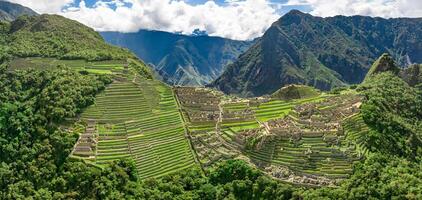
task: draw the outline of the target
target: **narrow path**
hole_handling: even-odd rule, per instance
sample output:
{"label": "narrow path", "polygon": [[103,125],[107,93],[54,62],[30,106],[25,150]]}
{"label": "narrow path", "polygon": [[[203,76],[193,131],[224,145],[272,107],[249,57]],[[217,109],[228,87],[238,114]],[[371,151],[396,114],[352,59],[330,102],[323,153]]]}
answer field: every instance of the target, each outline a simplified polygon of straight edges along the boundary
{"label": "narrow path", "polygon": [[220,135],[221,131],[220,127],[220,123],[222,123],[223,117],[223,110],[222,106],[223,102],[221,102],[218,104],[219,112],[219,116],[217,120],[215,129],[217,134]]}
{"label": "narrow path", "polygon": [[136,73],[132,81],[134,83],[136,83],[137,74]]}
{"label": "narrow path", "polygon": [[216,130],[216,135],[220,142],[228,147],[232,148],[230,149],[238,152],[235,153],[239,153],[241,152],[237,150],[242,148],[242,147],[236,143],[236,145],[232,143],[226,141],[221,135],[221,124],[223,120],[223,109],[222,105],[224,104],[222,100],[218,105],[219,111],[219,117],[216,123],[215,132]]}

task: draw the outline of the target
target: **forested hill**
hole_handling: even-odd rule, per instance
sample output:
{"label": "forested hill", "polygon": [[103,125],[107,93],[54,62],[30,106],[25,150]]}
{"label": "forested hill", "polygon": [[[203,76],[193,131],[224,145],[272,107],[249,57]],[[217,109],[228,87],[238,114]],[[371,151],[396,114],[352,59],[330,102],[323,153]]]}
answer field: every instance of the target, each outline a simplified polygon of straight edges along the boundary
{"label": "forested hill", "polygon": [[365,82],[378,74],[385,72],[389,72],[399,77],[408,84],[408,85],[413,87],[422,84],[422,65],[420,64],[413,64],[407,67],[401,67],[397,65],[393,59],[389,54],[386,53],[376,60],[369,70],[365,78]]}
{"label": "forested hill", "polygon": [[157,31],[141,30],[136,33],[102,32],[101,34],[107,42],[116,45],[130,49],[140,58],[146,62],[152,64],[167,83],[178,85],[203,85],[209,83],[221,75],[225,66],[233,61],[251,45],[252,41],[237,41],[218,37],[202,36],[190,36],[165,32]]}
{"label": "forested hill", "polygon": [[19,17],[20,16],[24,15],[33,16],[38,15],[36,12],[31,9],[18,4],[13,3],[1,0],[0,1],[0,21],[4,21],[2,20],[8,21],[12,21]]}
{"label": "forested hill", "polygon": [[388,19],[359,16],[346,17],[340,16],[325,18],[317,17],[294,10],[282,17],[269,28],[261,39],[246,52],[235,62],[227,67],[224,73],[211,85],[227,93],[233,93],[245,96],[258,96],[272,93],[282,86],[289,84],[304,84],[314,86],[320,89],[326,90],[343,85],[360,83],[364,78],[371,64],[382,54],[386,52],[393,56],[394,60],[403,66],[413,63],[422,63],[422,48],[421,44],[422,38],[422,18],[408,18]]}
{"label": "forested hill", "polygon": [[45,14],[37,16],[22,16],[11,22],[2,22],[0,25],[0,59],[8,56],[19,57],[52,57],[62,59],[105,60],[134,58],[136,56],[127,50],[107,44],[99,34],[92,29],[76,21],[57,15],[50,15]]}

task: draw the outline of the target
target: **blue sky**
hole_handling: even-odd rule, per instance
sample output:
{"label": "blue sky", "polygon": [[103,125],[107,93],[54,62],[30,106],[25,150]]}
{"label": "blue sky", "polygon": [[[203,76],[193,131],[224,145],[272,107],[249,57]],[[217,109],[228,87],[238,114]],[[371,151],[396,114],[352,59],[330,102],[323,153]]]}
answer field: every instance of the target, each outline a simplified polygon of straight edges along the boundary
{"label": "blue sky", "polygon": [[339,15],[358,15],[375,16],[388,18],[393,17],[422,17],[422,0],[213,0],[92,0],[8,0],[31,8],[40,13],[55,13],[76,20],[99,31],[135,32],[141,29],[149,29],[190,34],[197,29],[205,31],[210,35],[240,40],[249,40],[261,36],[273,22],[292,9],[297,9],[314,15],[323,17]]}
{"label": "blue sky", "polygon": [[[302,5],[295,5],[293,6],[285,6],[280,9],[277,10],[279,14],[280,13],[282,15],[286,13],[290,10],[295,9],[300,10],[304,12],[308,12],[312,10],[311,9],[310,6]],[[186,2],[187,2],[194,5],[197,4],[202,4],[209,0],[186,0]],[[279,4],[280,5],[284,4],[288,2],[288,0],[271,0],[269,1],[275,5]],[[218,4],[223,5],[225,4],[225,0],[215,0]],[[90,1],[94,1],[96,0],[92,0]]]}

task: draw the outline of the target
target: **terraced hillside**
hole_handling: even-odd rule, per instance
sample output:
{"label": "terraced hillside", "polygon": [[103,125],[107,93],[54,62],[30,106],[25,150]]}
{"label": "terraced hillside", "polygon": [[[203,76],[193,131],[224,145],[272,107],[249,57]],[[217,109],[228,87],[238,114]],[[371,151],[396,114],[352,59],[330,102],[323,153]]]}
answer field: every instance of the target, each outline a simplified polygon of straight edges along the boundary
{"label": "terraced hillside", "polygon": [[87,73],[104,74],[111,74],[120,73],[124,71],[127,66],[127,62],[122,60],[97,61],[93,61],[89,62],[84,60],[60,60],[53,58],[31,57],[26,58],[17,58],[13,60],[10,64],[9,70],[13,70],[33,68],[39,70],[45,70],[54,68],[60,65],[62,66],[66,66],[78,71],[86,71]]}
{"label": "terraced hillside", "polygon": [[189,144],[185,136],[185,130],[171,88],[157,81],[134,77],[130,81],[123,77],[120,77],[107,87],[104,92],[97,96],[95,105],[91,106],[84,111],[81,117],[88,125],[86,129],[86,134],[90,134],[90,141],[85,141],[80,139],[76,145],[73,155],[80,157],[99,165],[103,165],[114,160],[126,158],[131,158],[135,160],[140,178],[158,177],[173,172],[190,167],[195,164]]}
{"label": "terraced hillside", "polygon": [[191,140],[202,166],[208,166],[220,160],[236,157],[248,157],[249,161],[275,177],[295,183],[317,185],[331,185],[344,178],[348,177],[352,169],[352,163],[366,153],[359,141],[364,134],[367,128],[358,115],[361,98],[352,92],[340,95],[332,95],[324,94],[311,98],[288,101],[266,98],[243,99],[227,97],[220,93],[206,88],[177,87],[176,93],[182,106],[183,115],[187,123]]}

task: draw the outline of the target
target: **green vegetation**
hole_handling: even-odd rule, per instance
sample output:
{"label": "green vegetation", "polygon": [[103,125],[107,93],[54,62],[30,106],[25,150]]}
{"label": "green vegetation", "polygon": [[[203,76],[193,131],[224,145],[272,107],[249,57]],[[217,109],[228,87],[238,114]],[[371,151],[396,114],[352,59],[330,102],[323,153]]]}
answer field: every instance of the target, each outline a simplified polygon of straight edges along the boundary
{"label": "green vegetation", "polygon": [[[72,132],[65,131],[65,127],[59,128],[59,124],[69,117],[73,117],[84,107],[93,103],[94,95],[100,90],[104,89],[104,85],[110,83],[110,79],[101,75],[81,75],[68,68],[38,71],[33,70],[8,72],[2,68],[0,79],[1,86],[4,90],[0,96],[2,104],[0,114],[0,138],[1,164],[0,199],[7,199],[103,199],[107,198],[116,199],[167,199],[171,198],[192,199],[214,199],[218,197],[242,198],[279,196],[281,198],[290,196],[292,191],[290,186],[281,184],[262,175],[259,171],[252,169],[245,163],[238,161],[223,163],[209,172],[209,178],[202,175],[202,171],[195,167],[175,175],[165,176],[159,180],[151,179],[144,181],[139,181],[135,162],[123,161],[112,162],[102,168],[97,168],[80,161],[67,158],[76,139],[76,129]],[[228,179],[227,174],[232,174],[236,172],[237,176],[233,176]],[[164,86],[158,89],[164,92],[168,91]],[[253,187],[255,188],[253,192],[243,193]],[[165,102],[162,107],[168,107]],[[266,185],[271,186],[269,190]]]}
{"label": "green vegetation", "polygon": [[[106,45],[94,31],[78,23],[59,16],[44,15],[32,17],[22,17],[10,23],[0,23],[0,181],[0,199],[302,199],[422,199],[422,85],[419,80],[419,66],[398,72],[391,58],[385,55],[378,60],[362,85],[339,89],[328,94],[321,94],[307,87],[294,87],[292,91],[280,90],[275,96],[249,99],[226,96],[212,89],[181,87],[172,88],[154,79],[149,68],[125,50]],[[322,54],[305,60],[304,67],[319,66],[315,72],[325,77],[313,77],[314,85],[321,85],[345,72],[331,74],[316,58],[332,62],[337,58]],[[299,13],[290,13],[281,23],[293,23],[292,17],[307,18]],[[288,47],[292,43],[276,36],[278,43]],[[286,48],[293,61],[297,50]],[[288,68],[290,74],[303,75],[302,72],[294,73],[295,68]],[[266,45],[264,37],[262,45]]]}
{"label": "green vegetation", "polygon": [[260,104],[257,108],[252,108],[255,110],[256,116],[257,119],[262,122],[268,121],[272,119],[283,118],[283,117],[288,115],[293,108],[297,105],[304,104],[304,103],[317,102],[323,100],[325,97],[322,95],[311,98],[308,98],[291,101],[277,100],[272,100],[268,102]]}
{"label": "green vegetation", "polygon": [[421,19],[395,18],[387,19],[364,16],[340,16],[321,18],[296,10],[292,10],[283,16],[269,27],[261,38],[235,61],[227,66],[221,76],[214,81],[211,85],[228,94],[235,94],[243,96],[260,96],[273,93],[281,87],[291,84],[299,84],[312,86],[319,89],[328,91],[333,88],[362,83],[372,63],[384,53],[388,53],[400,65],[405,66],[410,62],[422,63],[422,57],[419,46],[422,36],[421,30],[414,27],[422,27]]}
{"label": "green vegetation", "polygon": [[85,26],[75,21],[56,15],[42,15],[33,17],[24,16],[20,17],[11,23],[7,36],[7,41],[4,45],[8,47],[8,54],[19,57],[52,57],[62,59],[106,60],[125,60],[130,57],[134,57],[133,54],[126,50],[106,44],[100,35],[92,29]]}
{"label": "green vegetation", "polygon": [[322,176],[333,179],[340,178],[347,178],[351,174],[353,157],[344,153],[337,147],[332,147],[321,137],[316,136],[314,137],[303,137],[297,142],[293,142],[286,139],[277,140],[273,142],[265,144],[265,147],[259,151],[252,151],[248,152],[250,157],[255,160],[287,167],[297,173]]}
{"label": "green vegetation", "polygon": [[171,88],[157,81],[150,80],[143,78],[134,78],[132,82],[126,80],[116,81],[109,85],[103,93],[99,94],[93,106],[89,107],[82,114],[82,119],[96,124],[96,131],[99,136],[99,140],[96,149],[95,158],[87,158],[97,164],[103,165],[109,163],[110,161],[128,158],[135,160],[138,171],[139,177],[143,179],[151,177],[157,177],[193,166],[194,164],[193,156],[188,143],[184,136],[185,133],[178,109]]}
{"label": "green vegetation", "polygon": [[365,80],[367,80],[371,77],[379,73],[386,72],[388,71],[395,74],[398,74],[400,70],[396,65],[393,58],[388,54],[386,53],[384,53],[381,57],[377,59],[371,67],[366,75]]}
{"label": "green vegetation", "polygon": [[36,12],[27,7],[17,4],[6,1],[0,1],[0,21],[12,21],[16,19],[18,17],[22,15],[28,15],[32,16],[34,15],[38,15]]}
{"label": "green vegetation", "polygon": [[[10,63],[9,71],[10,70],[28,69],[45,70],[54,69],[58,66],[65,66],[82,73],[106,74],[121,73],[124,71],[126,65],[126,61],[120,60],[97,61],[75,60],[60,60],[53,58],[31,57],[29,58],[19,58],[13,59]],[[145,71],[142,75],[143,76],[151,77],[151,73],[149,71]],[[144,65],[139,64],[139,66],[143,66],[146,70],[148,68]],[[130,67],[135,67],[131,65]]]}
{"label": "green vegetation", "polygon": [[[93,103],[97,92],[105,88],[105,84],[111,83],[111,79],[106,76],[82,75],[67,68],[62,68],[51,71],[37,71],[33,70],[8,72],[1,67],[0,78],[0,85],[2,89],[0,96],[0,146],[1,158],[0,174],[1,178],[0,187],[4,189],[0,190],[0,199],[20,199],[32,197],[37,198],[67,198],[90,197],[89,188],[83,188],[88,184],[93,184],[90,188],[95,185],[100,186],[109,181],[117,181],[112,174],[116,172],[112,169],[102,172],[81,162],[70,162],[67,158],[78,136],[70,133],[59,127],[59,124],[63,123],[66,118],[74,117],[83,108]],[[94,183],[77,181],[83,177],[84,181],[89,181],[85,175],[94,177],[101,182]],[[124,187],[124,183],[115,182],[108,194],[117,187]],[[117,164],[114,168],[121,169]],[[108,193],[106,188],[103,193]],[[110,177],[105,179],[101,176]]]}
{"label": "green vegetation", "polygon": [[406,160],[406,159],[380,154],[374,154],[367,157],[365,160],[354,165],[353,174],[349,179],[344,180],[338,188],[323,188],[307,190],[303,189],[295,193],[303,199],[351,199],[407,199],[418,199],[422,198],[422,177],[421,173],[422,168],[420,164]]}
{"label": "green vegetation", "polygon": [[368,147],[365,143],[366,139],[368,136],[369,128],[365,123],[363,119],[361,114],[357,115],[355,115],[344,121],[344,130],[347,137],[347,142],[351,142],[355,147],[355,149],[359,154],[359,156],[363,156],[361,155],[367,156],[369,152]]}
{"label": "green vegetation", "polygon": [[[422,94],[421,86],[411,87],[405,82],[394,74],[390,72],[382,72],[374,75],[367,79],[364,84],[358,88],[365,96],[366,100],[362,106],[362,118],[357,117],[351,120],[346,129],[355,131],[351,136],[351,140],[359,144],[358,150],[367,156],[364,160],[355,164],[353,170],[352,176],[341,184],[339,188],[333,189],[325,188],[303,191],[301,195],[305,199],[316,199],[320,198],[337,199],[418,199],[422,198],[422,168],[421,162],[422,154],[421,135],[422,131],[421,127],[421,107]],[[367,123],[368,128],[355,124],[356,122],[360,124],[363,122]],[[365,134],[358,137],[356,132],[361,132]]]}
{"label": "green vegetation", "polygon": [[421,140],[422,136],[422,114],[421,93],[420,86],[415,88],[410,86],[397,76],[389,72],[385,72],[374,76],[364,82],[360,89],[367,99],[366,103],[362,107],[362,113],[364,121],[373,129],[367,135],[365,142],[372,152],[379,152],[384,154],[393,155],[415,159],[422,153],[422,144]]}
{"label": "green vegetation", "polygon": [[[391,73],[380,73],[370,78],[358,89],[366,98],[362,107],[362,113],[348,118],[344,122],[345,137],[338,141],[340,146],[329,144],[330,135],[325,133],[324,137],[303,136],[300,140],[274,140],[257,151],[248,151],[247,155],[254,161],[258,160],[281,166],[287,166],[298,173],[344,179],[336,188],[326,187],[312,189],[282,183],[265,175],[259,170],[240,160],[232,160],[220,162],[206,168],[205,173],[194,164],[191,150],[184,136],[184,128],[172,90],[158,81],[150,80],[135,74],[114,74],[114,83],[109,75],[77,73],[75,68],[55,67],[44,70],[21,70],[13,71],[2,68],[0,79],[1,87],[5,89],[0,96],[1,101],[0,124],[1,177],[0,186],[7,189],[0,191],[1,199],[37,198],[74,199],[130,198],[159,199],[177,198],[184,199],[214,199],[219,198],[246,199],[366,199],[370,198],[383,199],[392,197],[396,198],[419,199],[422,195],[420,167],[420,124],[422,93],[420,87],[411,87]],[[75,156],[68,157],[79,134],[87,130],[88,125],[81,123],[74,124],[68,120],[80,114],[84,121],[94,121],[99,140],[94,159]],[[242,111],[253,108],[271,113],[272,108],[290,107],[289,116],[298,117],[293,105],[316,103],[321,110],[332,109],[332,105],[324,104],[326,96],[294,101],[271,101],[258,106],[244,102],[223,104],[223,110]],[[242,130],[235,127],[252,130],[257,126],[248,123],[247,117],[237,122],[225,122],[221,124],[222,132],[232,138]],[[347,145],[355,146],[357,152],[365,158],[353,164],[344,154]],[[215,130],[215,124],[206,122],[189,125],[190,131],[209,131]],[[225,151],[217,146],[215,152]],[[279,119],[281,115],[274,115],[274,119]],[[216,140],[203,140],[214,143]]]}
{"label": "green vegetation", "polygon": [[296,99],[311,98],[316,97],[320,95],[320,91],[312,87],[303,85],[289,85],[280,89],[271,95],[272,98],[283,100],[289,100]]}

